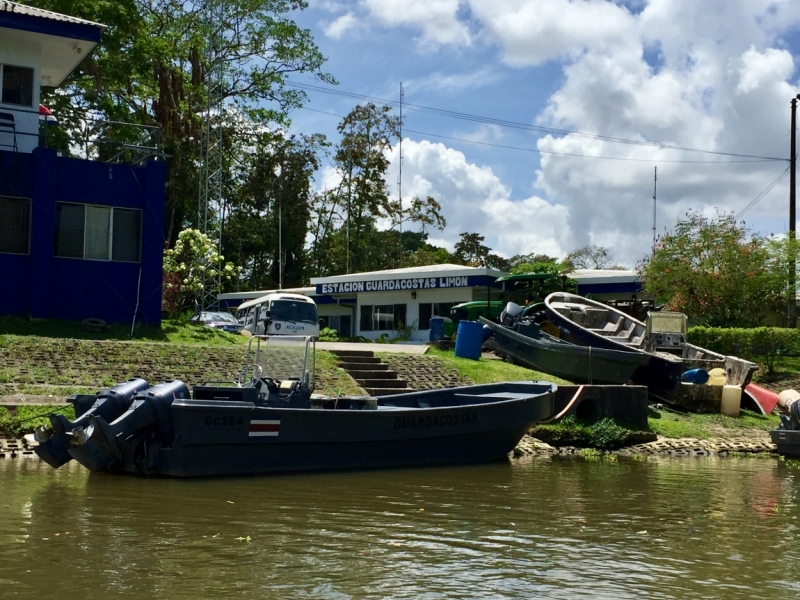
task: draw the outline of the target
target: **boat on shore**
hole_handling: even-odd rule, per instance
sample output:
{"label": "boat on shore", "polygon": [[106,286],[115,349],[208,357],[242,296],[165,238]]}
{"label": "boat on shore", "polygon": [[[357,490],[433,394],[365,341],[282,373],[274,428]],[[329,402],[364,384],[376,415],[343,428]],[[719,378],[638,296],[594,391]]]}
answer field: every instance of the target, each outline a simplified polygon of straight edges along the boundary
{"label": "boat on shore", "polygon": [[[637,371],[632,378],[633,383],[647,386],[650,395],[655,399],[693,411],[706,412],[720,412],[724,389],[734,387],[740,389],[739,395],[746,395],[745,389],[757,368],[756,364],[734,356],[726,356],[686,342],[686,316],[679,313],[650,313],[646,324],[610,306],[566,292],[556,292],[546,297],[544,317],[557,329],[560,339],[582,346],[640,354],[649,357],[648,368]],[[725,379],[718,385],[700,385],[681,380],[685,373],[694,369],[712,370],[721,369]]]}
{"label": "boat on shore", "polygon": [[170,381],[142,390],[139,381],[112,396],[124,395],[122,412],[114,416],[109,402],[103,412],[97,410],[95,396],[74,399],[77,417],[71,424],[53,415],[51,427],[36,429],[37,454],[56,468],[73,458],[90,470],[178,477],[245,475],[284,472],[378,468],[486,461],[505,457],[534,423],[552,417],[556,385],[548,382],[509,382],[412,392],[379,397],[314,395],[314,342],[312,338],[254,336],[249,343],[244,367],[237,383],[212,383],[195,386],[191,394],[184,382]]}
{"label": "boat on shore", "polygon": [[652,357],[639,353],[577,345],[550,335],[537,326],[531,325],[515,330],[511,327],[493,322],[481,317],[480,320],[493,334],[483,344],[498,355],[509,358],[526,367],[578,383],[617,385],[639,380],[638,372],[648,369]]}

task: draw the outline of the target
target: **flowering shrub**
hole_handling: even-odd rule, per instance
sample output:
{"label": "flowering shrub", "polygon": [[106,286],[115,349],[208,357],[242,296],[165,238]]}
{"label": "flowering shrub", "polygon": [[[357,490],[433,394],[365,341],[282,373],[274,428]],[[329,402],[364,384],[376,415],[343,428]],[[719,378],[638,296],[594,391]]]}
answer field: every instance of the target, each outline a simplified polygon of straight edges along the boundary
{"label": "flowering shrub", "polygon": [[225,262],[213,241],[205,234],[196,229],[189,228],[181,231],[173,248],[165,250],[163,263],[164,281],[163,290],[165,307],[174,317],[191,306],[201,295],[220,290],[224,281],[230,280],[241,272],[241,267],[236,267],[230,262]]}

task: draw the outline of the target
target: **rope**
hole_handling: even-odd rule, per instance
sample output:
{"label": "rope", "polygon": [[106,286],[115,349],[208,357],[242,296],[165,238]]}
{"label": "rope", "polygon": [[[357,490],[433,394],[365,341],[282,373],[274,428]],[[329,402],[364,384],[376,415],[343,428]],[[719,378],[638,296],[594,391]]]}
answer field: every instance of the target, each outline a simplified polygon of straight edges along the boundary
{"label": "rope", "polygon": [[540,422],[544,424],[555,422],[563,418],[571,409],[581,394],[585,386],[581,384],[572,399],[570,400],[562,411],[555,416],[545,421]]}

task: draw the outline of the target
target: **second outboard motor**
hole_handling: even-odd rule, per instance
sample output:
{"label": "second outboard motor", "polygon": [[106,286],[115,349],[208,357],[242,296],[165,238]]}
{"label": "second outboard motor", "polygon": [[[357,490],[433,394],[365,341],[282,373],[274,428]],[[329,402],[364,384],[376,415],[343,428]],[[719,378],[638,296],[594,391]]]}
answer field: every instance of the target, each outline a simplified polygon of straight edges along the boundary
{"label": "second outboard motor", "polygon": [[513,302],[508,302],[500,316],[500,323],[508,327],[513,327],[514,324],[523,311],[522,307]]}
{"label": "second outboard motor", "polygon": [[110,423],[101,416],[90,415],[88,426],[74,429],[72,433],[72,443],[68,449],[69,454],[89,470],[95,471],[113,468],[120,463],[126,450],[133,450],[139,442],[152,435],[163,444],[171,443],[174,433],[170,410],[173,400],[190,397],[188,387],[181,381],[175,380],[162,383],[137,394],[126,412]]}
{"label": "second outboard motor", "polygon": [[132,379],[108,389],[97,392],[94,397],[94,402],[88,410],[85,409],[87,399],[90,403],[92,396],[76,395],[67,399],[75,406],[76,418],[73,422],[62,415],[56,414],[49,415],[51,425],[37,427],[34,433],[34,437],[38,444],[34,449],[37,455],[56,469],[72,459],[68,451],[72,430],[89,425],[91,415],[100,416],[109,421],[116,419],[129,408],[136,394],[150,387],[145,379]]}

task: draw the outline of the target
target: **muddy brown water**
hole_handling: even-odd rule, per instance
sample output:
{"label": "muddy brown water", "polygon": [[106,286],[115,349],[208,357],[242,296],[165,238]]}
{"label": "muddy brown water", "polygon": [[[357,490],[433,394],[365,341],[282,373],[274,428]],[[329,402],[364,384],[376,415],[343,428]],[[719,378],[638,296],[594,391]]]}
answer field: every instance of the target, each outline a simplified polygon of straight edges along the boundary
{"label": "muddy brown water", "polygon": [[800,596],[800,533],[798,529],[800,470],[775,460],[741,459],[665,459],[605,461],[539,458],[459,467],[207,480],[159,480],[91,474],[72,464],[57,471],[36,460],[0,460],[0,598],[330,598],[615,598],[795,598]]}

